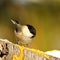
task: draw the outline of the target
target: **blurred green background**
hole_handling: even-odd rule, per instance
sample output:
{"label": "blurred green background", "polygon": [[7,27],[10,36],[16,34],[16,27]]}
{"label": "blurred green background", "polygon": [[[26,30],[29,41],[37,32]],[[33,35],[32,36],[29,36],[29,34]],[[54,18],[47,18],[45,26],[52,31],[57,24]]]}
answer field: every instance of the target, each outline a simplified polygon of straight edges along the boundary
{"label": "blurred green background", "polygon": [[60,47],[60,1],[58,0],[42,0],[44,1],[40,0],[42,1],[38,0],[28,0],[30,1],[26,0],[19,0],[21,1],[17,0],[0,0],[0,38],[2,38],[10,40],[12,42],[16,43],[16,38],[14,34],[14,27],[10,20],[12,17],[17,17],[21,23],[33,25],[36,29],[37,33],[36,37],[34,39],[30,44],[33,48],[39,49],[45,51],[55,49],[60,49],[59,45]]}

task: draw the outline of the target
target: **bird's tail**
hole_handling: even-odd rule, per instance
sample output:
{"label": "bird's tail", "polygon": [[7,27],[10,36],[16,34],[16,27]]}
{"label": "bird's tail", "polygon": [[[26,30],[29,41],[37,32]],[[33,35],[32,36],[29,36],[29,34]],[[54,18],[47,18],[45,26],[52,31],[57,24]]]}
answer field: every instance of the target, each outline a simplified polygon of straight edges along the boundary
{"label": "bird's tail", "polygon": [[19,24],[19,21],[15,20],[16,19],[11,19],[11,22],[16,25]]}

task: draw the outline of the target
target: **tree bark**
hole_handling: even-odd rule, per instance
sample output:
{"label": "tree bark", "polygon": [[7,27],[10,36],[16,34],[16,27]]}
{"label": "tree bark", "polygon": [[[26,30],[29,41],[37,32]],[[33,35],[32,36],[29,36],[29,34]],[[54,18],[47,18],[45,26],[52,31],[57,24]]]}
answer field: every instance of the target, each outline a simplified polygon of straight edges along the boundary
{"label": "tree bark", "polygon": [[[45,53],[45,52],[31,48],[23,47],[25,46],[20,46],[11,42],[6,39],[0,39],[0,60],[60,60],[59,58],[56,58],[52,56],[50,56],[46,54]],[[1,55],[1,53],[2,53],[2,54]],[[6,53],[7,53],[7,54],[6,55]]]}

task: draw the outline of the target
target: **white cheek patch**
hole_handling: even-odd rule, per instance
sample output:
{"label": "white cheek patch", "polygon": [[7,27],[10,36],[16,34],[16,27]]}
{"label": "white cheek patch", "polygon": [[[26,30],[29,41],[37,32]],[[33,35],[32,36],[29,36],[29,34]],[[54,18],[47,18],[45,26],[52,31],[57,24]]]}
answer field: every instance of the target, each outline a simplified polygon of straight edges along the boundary
{"label": "white cheek patch", "polygon": [[23,31],[24,36],[30,37],[34,35],[32,34],[31,34],[27,26],[23,26],[22,29],[22,33]]}

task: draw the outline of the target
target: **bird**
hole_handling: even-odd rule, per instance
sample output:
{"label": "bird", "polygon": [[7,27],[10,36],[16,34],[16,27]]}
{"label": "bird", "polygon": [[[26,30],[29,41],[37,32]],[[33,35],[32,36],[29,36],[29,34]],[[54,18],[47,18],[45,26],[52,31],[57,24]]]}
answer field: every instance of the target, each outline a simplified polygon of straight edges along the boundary
{"label": "bird", "polygon": [[18,44],[23,44],[26,45],[24,44],[28,45],[33,39],[36,35],[36,30],[32,25],[28,24],[21,24],[17,19],[13,19],[12,17],[11,21],[15,26],[14,33],[17,38],[18,38],[17,43]]}

